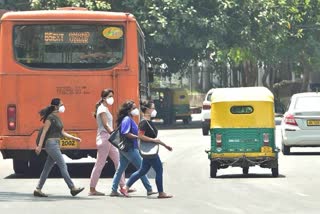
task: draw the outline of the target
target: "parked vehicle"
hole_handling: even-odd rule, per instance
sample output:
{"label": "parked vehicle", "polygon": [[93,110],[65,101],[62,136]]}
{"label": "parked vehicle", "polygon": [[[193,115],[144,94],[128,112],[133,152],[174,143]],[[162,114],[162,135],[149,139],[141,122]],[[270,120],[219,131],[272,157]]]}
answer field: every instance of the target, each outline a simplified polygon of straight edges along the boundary
{"label": "parked vehicle", "polygon": [[290,147],[316,147],[320,146],[320,93],[314,92],[307,92],[303,93],[294,94],[291,99],[288,109],[284,115],[281,123],[282,149],[283,154],[286,155],[290,154]]}
{"label": "parked vehicle", "polygon": [[181,88],[155,88],[151,90],[151,98],[153,99],[158,113],[156,118],[163,119],[165,124],[171,124],[177,120],[182,119],[184,124],[188,124],[191,120],[191,116],[190,103],[189,96],[186,90]]}
{"label": "parked vehicle", "polygon": [[244,175],[249,173],[249,167],[257,165],[264,168],[271,168],[272,176],[277,177],[279,173],[278,164],[278,149],[275,144],[274,100],[272,92],[266,88],[262,87],[246,87],[242,88],[223,88],[215,89],[212,94],[211,109],[211,126],[210,130],[211,136],[211,148],[207,151],[210,162],[210,177],[216,177],[217,169],[228,168],[229,166],[236,167],[241,167]]}
{"label": "parked vehicle", "polygon": [[201,113],[201,115],[202,131],[203,135],[208,135],[209,133],[210,127],[211,107],[211,96],[213,92],[214,89],[210,89],[207,93],[203,102]]}

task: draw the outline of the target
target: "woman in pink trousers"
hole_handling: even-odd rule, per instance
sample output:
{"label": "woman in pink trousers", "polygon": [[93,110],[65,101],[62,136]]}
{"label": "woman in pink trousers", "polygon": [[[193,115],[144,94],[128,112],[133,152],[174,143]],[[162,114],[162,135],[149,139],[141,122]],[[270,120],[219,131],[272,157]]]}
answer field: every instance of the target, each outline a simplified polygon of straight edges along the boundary
{"label": "woman in pink trousers", "polygon": [[[114,93],[112,89],[104,89],[101,93],[101,97],[100,101],[96,104],[96,108],[94,116],[95,116],[98,128],[97,133],[96,141],[97,149],[97,155],[96,162],[92,171],[90,179],[90,189],[89,196],[104,196],[105,194],[96,190],[96,187],[102,171],[105,165],[108,155],[115,165],[115,169],[119,168],[118,167],[119,161],[119,152],[117,148],[116,148],[108,141],[110,134],[113,130],[113,119],[112,115],[107,107],[112,105],[114,101]],[[122,188],[125,186],[125,178],[123,174],[120,180],[119,186]]]}

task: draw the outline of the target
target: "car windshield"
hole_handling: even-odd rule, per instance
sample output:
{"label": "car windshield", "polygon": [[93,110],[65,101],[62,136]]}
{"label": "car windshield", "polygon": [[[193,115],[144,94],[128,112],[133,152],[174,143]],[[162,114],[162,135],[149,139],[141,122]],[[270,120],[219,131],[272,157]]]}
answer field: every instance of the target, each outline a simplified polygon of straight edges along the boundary
{"label": "car windshield", "polygon": [[38,24],[36,25],[19,25],[15,26],[13,35],[14,39],[14,48],[16,61],[29,67],[38,68],[63,69],[72,69],[77,68],[81,69],[102,68],[109,68],[122,61],[124,48],[123,30],[122,26],[118,26],[87,24]]}
{"label": "car windshield", "polygon": [[294,109],[299,110],[309,110],[320,109],[320,96],[312,96],[308,97],[298,97],[295,104]]}

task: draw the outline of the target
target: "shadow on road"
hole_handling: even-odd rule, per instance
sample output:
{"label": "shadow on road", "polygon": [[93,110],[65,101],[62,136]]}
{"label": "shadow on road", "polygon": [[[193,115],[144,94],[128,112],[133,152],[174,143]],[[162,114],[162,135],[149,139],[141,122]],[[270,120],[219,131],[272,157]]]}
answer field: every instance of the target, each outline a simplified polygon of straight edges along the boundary
{"label": "shadow on road", "polygon": [[214,179],[227,179],[244,178],[276,178],[274,179],[281,178],[285,178],[286,176],[281,174],[277,177],[273,177],[272,174],[258,174],[252,173],[254,174],[243,175],[245,174],[240,174],[224,175],[218,176]]}
{"label": "shadow on road", "polygon": [[93,198],[85,197],[78,197],[80,196],[75,197],[71,196],[66,190],[66,195],[50,195],[49,193],[49,197],[45,198],[41,198],[37,197],[37,198],[33,196],[33,193],[29,193],[9,192],[0,192],[0,202],[15,202],[19,201],[28,202],[35,202],[52,201],[56,201],[75,200],[94,200]]}
{"label": "shadow on road", "polygon": [[285,156],[319,156],[320,154],[320,152],[290,152],[290,154],[288,155]]}

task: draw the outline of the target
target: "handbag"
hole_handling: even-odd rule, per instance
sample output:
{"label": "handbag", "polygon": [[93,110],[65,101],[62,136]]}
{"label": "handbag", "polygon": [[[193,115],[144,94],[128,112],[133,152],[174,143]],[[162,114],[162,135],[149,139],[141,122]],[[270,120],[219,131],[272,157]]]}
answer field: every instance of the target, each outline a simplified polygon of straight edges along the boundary
{"label": "handbag", "polygon": [[127,151],[132,147],[133,143],[128,138],[121,134],[121,127],[120,125],[117,129],[112,132],[109,138],[109,141],[110,143],[121,151]]}
{"label": "handbag", "polygon": [[[151,142],[147,142],[140,140],[139,141],[139,149],[140,155],[144,158],[153,158],[157,156],[159,149],[159,144]],[[156,135],[154,130],[147,120],[146,121],[147,123],[150,128],[154,133]]]}

